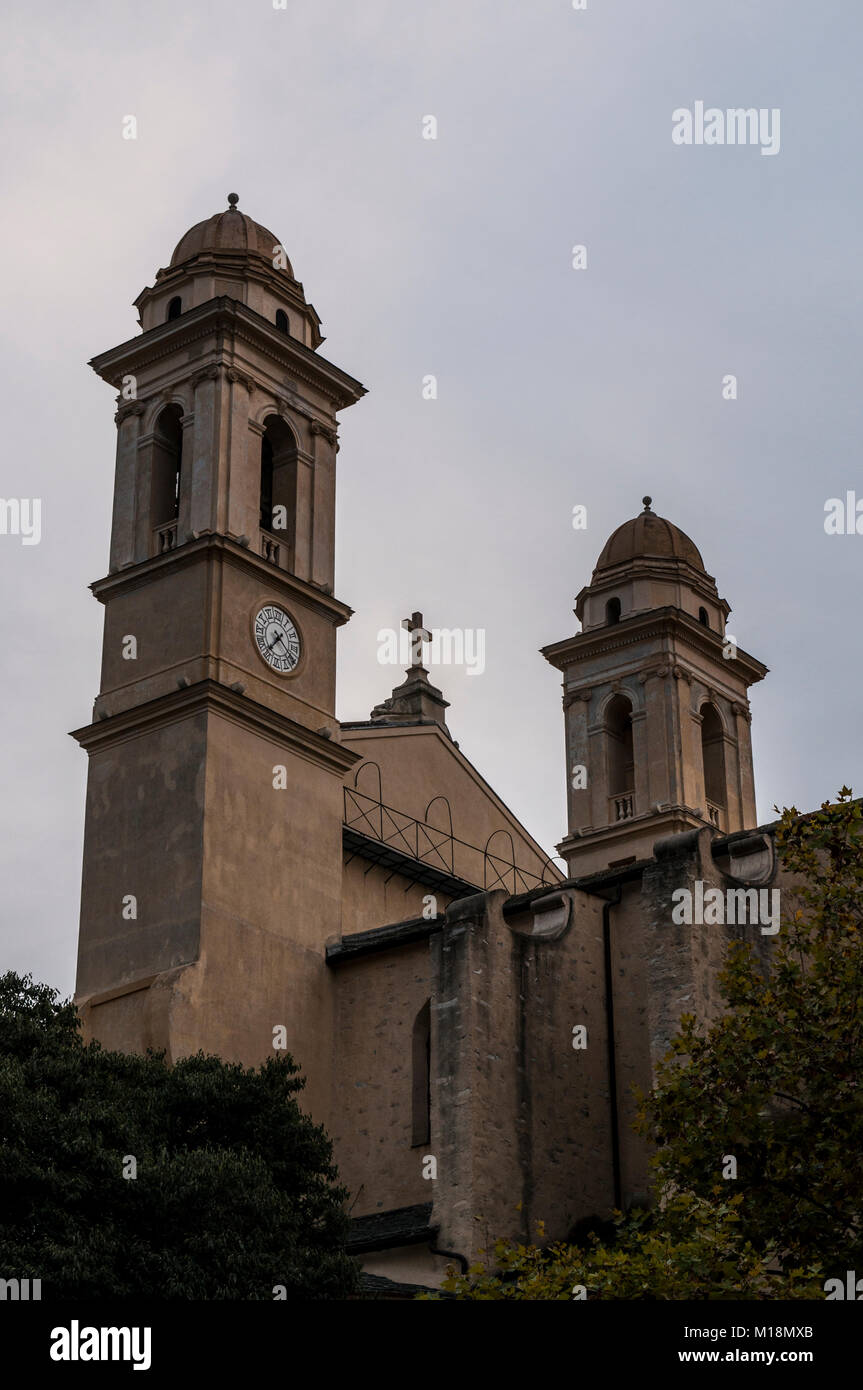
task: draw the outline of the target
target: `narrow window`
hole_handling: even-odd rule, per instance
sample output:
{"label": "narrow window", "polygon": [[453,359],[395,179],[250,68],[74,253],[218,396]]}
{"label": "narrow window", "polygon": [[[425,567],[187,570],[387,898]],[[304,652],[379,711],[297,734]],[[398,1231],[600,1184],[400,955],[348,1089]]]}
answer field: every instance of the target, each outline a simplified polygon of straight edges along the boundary
{"label": "narrow window", "polygon": [[703,607],[699,607],[699,622],[706,627],[709,627],[709,620],[707,610]]}
{"label": "narrow window", "polygon": [[275,558],[280,567],[292,571],[294,559],[297,499],[297,441],[291,429],[280,416],[270,415],[264,423],[264,432],[261,443],[260,472],[260,528],[276,539],[278,548],[276,558],[272,553],[274,541],[263,537],[263,552],[267,558]]}
{"label": "narrow window", "polygon": [[273,450],[271,440],[265,435],[262,441],[261,460],[260,505],[260,528],[272,532],[273,514]]}
{"label": "narrow window", "polygon": [[620,622],[621,608],[621,603],[619,598],[615,597],[608,600],[606,604],[606,621],[609,626]]}
{"label": "narrow window", "polygon": [[151,484],[151,526],[158,527],[176,519],[179,514],[182,465],[182,410],[177,404],[171,404],[162,411],[157,420],[154,433],[153,465]]}
{"label": "narrow window", "polygon": [[276,312],[275,320],[276,326],[279,330],[287,335],[289,334],[289,322],[287,314],[284,310],[279,309]]}
{"label": "narrow window", "polygon": [[609,705],[606,717],[606,725],[608,756],[608,793],[613,797],[632,792],[634,788],[634,766],[632,724],[632,705],[624,695],[616,695]]}
{"label": "narrow window", "polygon": [[430,1001],[426,1001],[416,1017],[413,1028],[412,1047],[412,1146],[424,1145],[430,1141]]}
{"label": "narrow window", "polygon": [[170,321],[180,317],[182,310],[182,302],[180,297],[176,296],[169,301],[166,318],[166,321]]}
{"label": "narrow window", "polygon": [[707,703],[702,708],[701,736],[705,794],[709,807],[724,809],[726,805],[726,782],[723,726],[718,712],[713,704]]}

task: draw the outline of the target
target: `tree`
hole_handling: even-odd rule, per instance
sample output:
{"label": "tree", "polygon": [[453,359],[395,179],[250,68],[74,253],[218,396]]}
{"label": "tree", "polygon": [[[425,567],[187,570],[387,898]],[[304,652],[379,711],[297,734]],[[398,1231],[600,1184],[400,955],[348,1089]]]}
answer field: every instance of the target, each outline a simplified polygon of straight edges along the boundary
{"label": "tree", "polygon": [[[765,966],[748,942],[732,943],[720,983],[728,1011],[706,1031],[691,1014],[685,1017],[642,1113],[642,1129],[659,1146],[655,1161],[661,1194],[686,1189],[705,1198],[733,1188],[738,1195],[742,1235],[760,1252],[775,1245],[783,1262],[819,1262],[830,1273],[863,1268],[863,1102],[860,1088],[863,1054],[863,815],[849,788],[842,788],[837,803],[801,817],[794,807],[783,811],[775,842],[784,866],[795,878],[795,887],[782,890],[781,928]],[[724,1155],[736,1159],[736,1180],[722,1180]]]}
{"label": "tree", "polygon": [[730,1194],[711,1202],[687,1192],[675,1195],[663,1211],[634,1210],[627,1216],[616,1214],[616,1235],[609,1241],[592,1234],[584,1247],[560,1242],[545,1248],[499,1241],[495,1248],[493,1270],[477,1263],[464,1276],[450,1271],[442,1286],[443,1292],[462,1300],[674,1300],[801,1299],[823,1297],[818,1269],[789,1269],[778,1275],[772,1267],[774,1252],[761,1253],[740,1237],[739,1196]]}
{"label": "tree", "polygon": [[255,1070],[199,1054],[167,1067],[163,1054],[125,1055],[82,1042],[77,1011],[51,988],[11,972],[0,977],[0,1264],[6,1277],[41,1279],[44,1298],[149,1297],[160,1299],[273,1299],[281,1285],[287,1298],[342,1298],[356,1288],[357,1268],[343,1251],[348,1222],[327,1135],[300,1111],[295,1097],[305,1084],[293,1059],[282,1053]]}

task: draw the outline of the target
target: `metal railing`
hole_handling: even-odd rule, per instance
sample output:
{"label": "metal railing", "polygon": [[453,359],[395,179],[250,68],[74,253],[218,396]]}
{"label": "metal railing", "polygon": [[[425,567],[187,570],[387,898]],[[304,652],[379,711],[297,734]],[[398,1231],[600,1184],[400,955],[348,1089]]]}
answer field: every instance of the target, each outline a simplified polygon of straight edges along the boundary
{"label": "metal railing", "polygon": [[497,834],[512,840],[509,831],[494,832],[484,850],[460,839],[449,831],[408,815],[347,785],[344,789],[344,823],[346,827],[390,847],[411,858],[485,889],[503,888],[512,894],[529,891],[545,883],[552,884],[558,880],[549,873],[551,862],[548,858],[542,863],[540,873],[516,864],[514,850],[509,855],[490,850],[488,846]]}

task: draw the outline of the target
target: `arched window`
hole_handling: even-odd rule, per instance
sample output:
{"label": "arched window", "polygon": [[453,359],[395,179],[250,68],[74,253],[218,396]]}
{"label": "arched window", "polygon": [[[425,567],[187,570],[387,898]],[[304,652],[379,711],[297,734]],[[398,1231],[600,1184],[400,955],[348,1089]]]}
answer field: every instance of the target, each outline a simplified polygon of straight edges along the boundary
{"label": "arched window", "polygon": [[[726,777],[723,726],[718,712],[713,704],[707,702],[701,710],[701,736],[705,794],[709,813],[711,807],[721,809],[726,808]],[[711,814],[710,818],[718,824],[718,818]]]}
{"label": "arched window", "polygon": [[615,624],[620,621],[621,611],[621,603],[619,598],[613,597],[606,602],[606,624],[611,625]]}
{"label": "arched window", "polygon": [[166,321],[170,321],[179,317],[182,312],[182,302],[180,296],[175,296],[169,302],[166,317]]}
{"label": "arched window", "polygon": [[155,424],[151,484],[151,526],[159,527],[176,519],[179,515],[182,462],[182,410],[178,404],[170,404],[160,414]]}
{"label": "arched window", "polygon": [[614,797],[624,793],[631,793],[634,788],[634,769],[631,702],[624,696],[619,694],[614,696],[607,709],[606,724],[608,759],[608,784],[609,794]]}
{"label": "arched window", "polygon": [[273,451],[271,440],[265,435],[262,440],[261,461],[260,504],[260,525],[263,530],[272,531],[273,527]]}
{"label": "arched window", "polygon": [[276,311],[275,319],[276,327],[282,332],[288,335],[290,331],[288,316],[284,310],[280,309]]}
{"label": "arched window", "polygon": [[699,622],[706,627],[709,627],[709,617],[706,609],[703,606],[699,608]]}
{"label": "arched window", "polygon": [[277,554],[272,543],[265,543],[264,553],[285,568],[293,569],[295,532],[297,476],[297,444],[293,432],[280,416],[272,415],[266,419],[261,448],[260,483],[260,525],[263,530],[276,537],[278,542]]}
{"label": "arched window", "polygon": [[430,1140],[430,1001],[426,1001],[418,1013],[414,1022],[412,1038],[412,1146],[427,1144]]}

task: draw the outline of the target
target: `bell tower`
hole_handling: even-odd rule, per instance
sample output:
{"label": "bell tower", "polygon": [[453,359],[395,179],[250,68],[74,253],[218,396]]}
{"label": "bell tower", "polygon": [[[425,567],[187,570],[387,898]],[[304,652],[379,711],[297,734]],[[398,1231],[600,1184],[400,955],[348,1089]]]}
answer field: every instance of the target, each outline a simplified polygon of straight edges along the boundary
{"label": "bell tower", "polygon": [[749,686],[766,675],[767,667],[737,647],[725,628],[729,611],[691,538],[651,510],[651,498],[644,497],[642,514],[620,526],[605,543],[588,586],[577,595],[575,612],[583,627],[576,635],[542,649],[548,661],[562,672],[568,776],[568,835],[558,847],[574,877],[648,856],[657,838],[706,824],[720,833],[755,826],[756,814],[750,731]]}
{"label": "bell tower", "polygon": [[142,333],[93,359],[93,370],[118,391],[116,464],[109,572],[91,588],[105,609],[101,682],[91,724],[74,734],[89,756],[77,996],[89,1030],[111,1047],[166,1047],[172,1057],[202,1049],[249,1063],[272,1054],[274,1027],[285,1025],[288,1049],[315,1070],[318,1108],[325,1104],[328,996],[322,944],[340,929],[342,778],[357,757],[341,746],[335,711],[336,630],[352,613],[333,593],[337,413],[365,394],[361,384],[318,354],[321,324],[277,237],[239,210],[233,193],[226,210],[191,228],[136,302]]}

